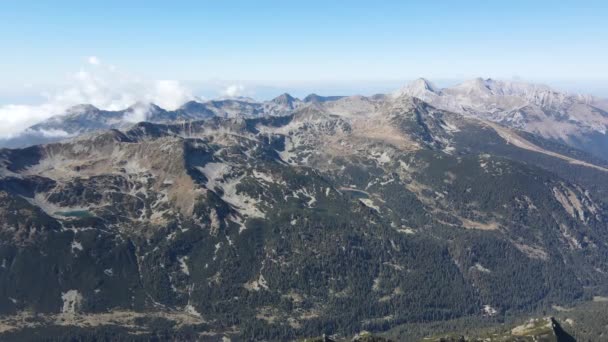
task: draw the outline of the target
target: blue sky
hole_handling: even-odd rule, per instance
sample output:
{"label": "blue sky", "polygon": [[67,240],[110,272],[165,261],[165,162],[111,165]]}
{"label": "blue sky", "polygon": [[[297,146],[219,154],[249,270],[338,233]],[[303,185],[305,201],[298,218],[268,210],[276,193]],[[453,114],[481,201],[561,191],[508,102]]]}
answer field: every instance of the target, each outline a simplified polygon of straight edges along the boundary
{"label": "blue sky", "polygon": [[353,80],[410,79],[417,77],[452,79],[482,76],[501,78],[517,77],[550,80],[608,80],[608,28],[608,1],[269,1],[22,1],[3,1],[0,5],[0,40],[3,52],[0,56],[0,73],[3,83],[22,82],[36,83],[56,81],[75,69],[86,56],[93,55],[145,77],[167,79],[194,80],[222,79],[235,80]]}
{"label": "blue sky", "polygon": [[544,0],[512,1],[362,1],[356,0],[258,1],[117,1],[7,0],[0,3],[0,138],[10,136],[75,104],[89,103],[105,109],[122,109],[138,101],[148,101],[172,109],[191,99],[206,99],[221,96],[247,96],[266,100],[287,91],[299,98],[313,92],[323,95],[368,95],[394,91],[415,78],[426,77],[440,86],[450,86],[469,78],[519,79],[548,84],[558,89],[608,97],[608,1],[548,1]]}

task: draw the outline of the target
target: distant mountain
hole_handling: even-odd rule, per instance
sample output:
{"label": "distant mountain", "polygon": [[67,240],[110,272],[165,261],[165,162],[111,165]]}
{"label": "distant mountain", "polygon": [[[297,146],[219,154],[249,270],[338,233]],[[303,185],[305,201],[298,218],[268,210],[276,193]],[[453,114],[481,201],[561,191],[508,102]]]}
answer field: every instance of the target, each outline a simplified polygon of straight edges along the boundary
{"label": "distant mountain", "polygon": [[104,111],[89,105],[79,105],[32,127],[22,134],[9,140],[0,141],[0,147],[22,147],[34,144],[58,141],[87,133],[110,128],[126,128],[134,123],[142,121],[162,123],[205,119],[214,116],[226,118],[240,117],[283,116],[305,107],[317,108],[338,115],[365,115],[401,96],[408,96],[420,99],[437,108],[523,130],[557,142],[585,151],[608,161],[608,101],[590,96],[561,93],[543,85],[476,78],[450,88],[441,89],[424,78],[412,82],[393,94],[368,97],[360,96],[321,96],[313,93],[300,100],[285,93],[269,101],[257,102],[253,99],[241,97],[225,98],[204,102],[191,101],[174,111],[168,111],[152,104],[138,104],[121,111]]}
{"label": "distant mountain", "polygon": [[320,103],[330,101],[335,101],[340,99],[344,97],[345,96],[321,96],[313,93],[307,96],[303,99],[304,102],[309,103]]}
{"label": "distant mountain", "polygon": [[591,96],[566,94],[542,85],[519,82],[511,82],[477,78],[451,88],[439,89],[426,80],[418,79],[397,92],[396,96],[404,95],[416,97],[438,108],[482,119],[488,120],[524,130],[589,152],[608,161],[608,102]]}
{"label": "distant mountain", "polygon": [[286,115],[304,103],[286,93],[272,100],[260,103],[248,98],[227,98],[205,102],[190,101],[173,111],[166,110],[154,104],[137,103],[124,110],[116,111],[102,110],[88,104],[77,105],[67,109],[63,114],[56,115],[27,129],[23,134],[8,140],[0,140],[0,147],[7,147],[14,148],[58,141],[97,131],[115,128],[125,129],[138,122],[144,121],[158,123],[199,120],[215,116],[227,118],[238,117],[253,117],[267,115]]}
{"label": "distant mountain", "polygon": [[287,93],[285,93],[277,97],[270,101],[273,103],[280,106],[284,106],[285,108],[294,109],[295,103],[300,101]]}
{"label": "distant mountain", "polygon": [[441,90],[429,81],[423,78],[418,79],[413,81],[407,85],[398,92],[399,95],[406,95],[418,98],[424,100],[428,97],[440,96]]}
{"label": "distant mountain", "polygon": [[180,107],[178,111],[189,117],[195,118],[199,118],[201,119],[215,116],[215,113],[211,110],[203,103],[195,101],[189,101]]}
{"label": "distant mountain", "polygon": [[[0,149],[0,325],[0,340],[23,340],[36,335],[47,339],[130,340],[173,339],[291,340],[325,334],[351,336],[364,330],[379,332],[410,323],[432,323],[453,319],[493,319],[533,314],[552,306],[562,307],[608,293],[608,165],[589,154],[521,130],[440,109],[417,98],[404,94],[396,96],[355,96],[304,104],[287,94],[265,104],[228,99],[187,105],[172,113],[152,106],[146,115],[159,121],[169,117],[169,122],[140,122],[125,128],[102,129],[66,141],[17,149]],[[126,115],[139,115],[138,106],[122,112],[105,112],[88,106],[74,109],[57,119],[56,130],[84,125],[120,125]],[[441,94],[445,92],[421,82],[415,88]],[[291,111],[284,115],[261,115],[270,108]],[[204,120],[171,121],[196,115],[206,116]]]}
{"label": "distant mountain", "polygon": [[184,105],[187,109],[181,108],[175,111],[168,111],[154,104],[143,103],[139,102],[123,110],[117,111],[113,111],[101,110],[91,105],[86,104],[78,105],[69,108],[62,114],[54,116],[38,124],[32,126],[25,131],[25,136],[46,138],[48,142],[76,136],[97,131],[115,128],[127,128],[133,124],[141,121],[158,122],[170,122],[184,120],[202,119],[211,115],[202,108],[196,108],[189,103]]}

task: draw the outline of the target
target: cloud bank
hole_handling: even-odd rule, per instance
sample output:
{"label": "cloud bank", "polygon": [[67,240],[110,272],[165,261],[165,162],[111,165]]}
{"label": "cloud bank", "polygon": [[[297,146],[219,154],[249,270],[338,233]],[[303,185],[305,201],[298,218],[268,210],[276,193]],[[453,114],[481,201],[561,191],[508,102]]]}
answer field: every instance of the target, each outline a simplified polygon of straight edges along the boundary
{"label": "cloud bank", "polygon": [[234,97],[241,96],[246,88],[243,85],[239,84],[234,84],[226,87],[221,93],[224,96],[230,97]]}
{"label": "cloud bank", "polygon": [[[11,104],[0,106],[0,138],[11,138],[19,135],[27,128],[54,115],[61,114],[69,107],[79,104],[91,104],[101,109],[110,110],[120,110],[128,107],[137,102],[154,103],[166,109],[175,109],[186,102],[196,98],[190,90],[179,82],[174,80],[144,80],[136,76],[120,70],[114,66],[105,64],[97,56],[91,56],[86,59],[86,64],[77,72],[69,75],[67,85],[53,92],[47,92],[43,94],[45,102],[37,105],[27,105]],[[134,114],[127,120],[137,120],[142,119],[141,115]]]}

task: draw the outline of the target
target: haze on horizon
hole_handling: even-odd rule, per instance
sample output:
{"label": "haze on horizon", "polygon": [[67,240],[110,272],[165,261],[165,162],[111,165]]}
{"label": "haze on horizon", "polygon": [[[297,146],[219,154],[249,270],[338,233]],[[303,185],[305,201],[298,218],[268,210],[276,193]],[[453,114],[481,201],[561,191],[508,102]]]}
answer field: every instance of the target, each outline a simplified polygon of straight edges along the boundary
{"label": "haze on horizon", "polygon": [[140,100],[151,101],[173,108],[190,99],[237,95],[266,100],[286,91],[300,97],[313,92],[328,95],[372,94],[393,91],[414,78],[425,77],[443,88],[474,77],[523,80],[548,84],[556,89],[608,97],[608,69],[604,58],[608,53],[608,26],[604,22],[608,5],[601,1],[574,2],[530,1],[495,2],[469,1],[404,2],[386,1],[371,5],[369,1],[327,2],[313,0],[305,3],[270,1],[195,2],[187,0],[172,4],[160,1],[132,2],[128,3],[113,0],[100,3],[73,1],[42,2],[34,1],[6,2],[0,6],[0,39],[6,52],[0,55],[0,121],[7,131],[19,130],[77,103],[92,103],[106,109],[116,109]]}

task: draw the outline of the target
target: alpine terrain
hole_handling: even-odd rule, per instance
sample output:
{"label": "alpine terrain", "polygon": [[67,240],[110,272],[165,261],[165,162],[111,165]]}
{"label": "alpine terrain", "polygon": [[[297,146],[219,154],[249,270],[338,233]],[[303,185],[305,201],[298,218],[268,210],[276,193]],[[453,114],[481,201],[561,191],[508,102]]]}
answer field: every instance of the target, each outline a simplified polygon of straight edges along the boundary
{"label": "alpine terrain", "polygon": [[[0,151],[0,340],[48,339],[53,340],[294,340],[326,335],[325,339],[415,339],[455,330],[469,337],[471,327],[514,323],[509,336],[562,336],[561,327],[575,335],[582,323],[569,324],[559,315],[594,300],[601,313],[608,309],[608,102],[591,97],[559,93],[544,86],[478,79],[442,90],[421,79],[392,94],[370,96],[309,96],[301,100],[285,94],[264,103],[241,97],[187,104],[172,112],[151,104],[139,103],[123,111],[107,111],[83,104],[34,126]],[[436,333],[425,333],[432,324]]]}

